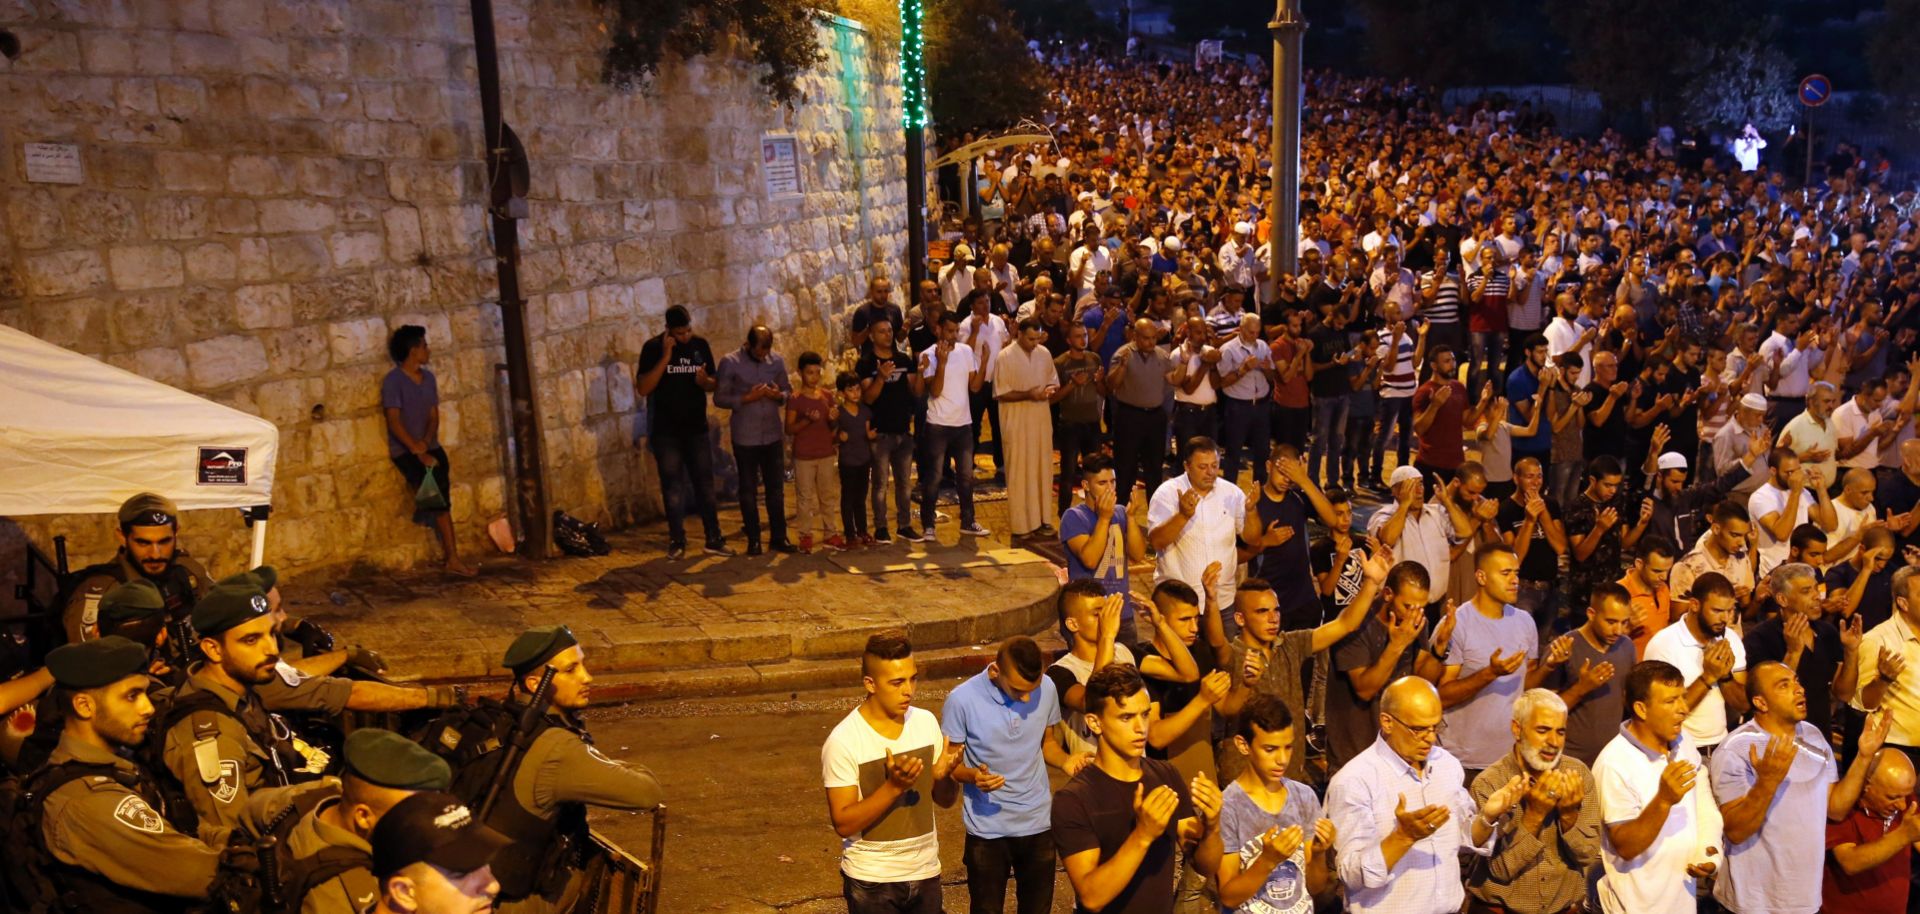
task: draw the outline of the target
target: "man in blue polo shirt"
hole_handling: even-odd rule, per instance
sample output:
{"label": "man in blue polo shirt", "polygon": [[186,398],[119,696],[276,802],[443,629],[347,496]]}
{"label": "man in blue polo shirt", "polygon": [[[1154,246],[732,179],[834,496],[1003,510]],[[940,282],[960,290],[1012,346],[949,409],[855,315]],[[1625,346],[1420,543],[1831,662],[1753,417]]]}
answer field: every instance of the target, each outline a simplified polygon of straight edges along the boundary
{"label": "man in blue polo shirt", "polygon": [[[1080,469],[1083,501],[1061,514],[1059,534],[1066,555],[1069,580],[1096,579],[1107,594],[1130,594],[1128,564],[1146,559],[1146,536],[1124,507],[1117,506],[1116,474],[1105,456],[1094,454],[1082,459]],[[1138,642],[1130,599],[1124,608],[1117,640],[1129,646]]]}
{"label": "man in blue polo shirt", "polygon": [[951,772],[934,772],[964,785],[963,814],[966,831],[964,858],[967,869],[971,914],[1001,914],[1009,874],[1016,882],[1017,914],[1046,914],[1051,911],[1055,883],[1056,853],[1051,833],[1051,791],[1046,765],[1054,765],[1071,778],[1092,759],[1066,752],[1056,687],[1044,673],[1044,656],[1032,637],[1017,636],[1004,643],[987,669],[960,684],[949,695],[942,710],[942,728],[948,752],[965,747]]}

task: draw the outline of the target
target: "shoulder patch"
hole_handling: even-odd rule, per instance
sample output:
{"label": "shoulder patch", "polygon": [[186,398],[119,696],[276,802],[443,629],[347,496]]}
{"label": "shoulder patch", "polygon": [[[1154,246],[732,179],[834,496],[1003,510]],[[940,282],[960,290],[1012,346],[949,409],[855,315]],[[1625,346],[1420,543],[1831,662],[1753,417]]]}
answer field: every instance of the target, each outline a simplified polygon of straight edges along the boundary
{"label": "shoulder patch", "polygon": [[130,794],[119,803],[114,812],[114,818],[121,823],[137,831],[155,834],[163,834],[165,830],[164,819],[143,798]]}
{"label": "shoulder patch", "polygon": [[208,785],[210,795],[221,804],[231,803],[238,793],[240,784],[240,762],[222,759],[219,763],[219,778]]}
{"label": "shoulder patch", "polygon": [[290,664],[283,661],[276,663],[275,671],[284,684],[290,688],[297,687],[309,678],[306,674]]}
{"label": "shoulder patch", "polygon": [[104,591],[94,590],[89,590],[84,597],[81,613],[81,619],[83,626],[90,629],[97,626],[99,611],[99,604]]}

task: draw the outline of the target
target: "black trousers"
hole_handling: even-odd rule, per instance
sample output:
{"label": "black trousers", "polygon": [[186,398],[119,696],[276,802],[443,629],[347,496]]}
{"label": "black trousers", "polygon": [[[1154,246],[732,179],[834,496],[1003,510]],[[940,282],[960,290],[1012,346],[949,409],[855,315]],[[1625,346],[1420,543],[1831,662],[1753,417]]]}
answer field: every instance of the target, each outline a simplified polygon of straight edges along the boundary
{"label": "black trousers", "polygon": [[866,505],[869,484],[874,466],[870,464],[851,466],[842,463],[838,468],[840,487],[840,510],[843,530],[846,536],[864,535],[869,533]]}
{"label": "black trousers", "polygon": [[759,491],[764,487],[767,509],[767,525],[772,543],[788,542],[784,512],[783,443],[764,445],[735,445],[733,449],[738,471],[738,495],[745,536],[750,545],[760,543]]}
{"label": "black trousers", "polygon": [[1115,403],[1113,426],[1117,503],[1128,504],[1135,481],[1143,483],[1149,498],[1163,480],[1165,439],[1167,435],[1168,421],[1166,413],[1158,407],[1144,409],[1122,403]]}
{"label": "black trousers", "polygon": [[1060,472],[1058,483],[1058,513],[1063,514],[1071,507],[1074,489],[1080,478],[1080,463],[1084,457],[1099,450],[1100,444],[1100,430],[1098,422],[1082,423],[1062,421],[1054,424],[1054,444],[1059,454]]}
{"label": "black trousers", "polygon": [[964,860],[966,864],[970,914],[1003,914],[1006,887],[1010,874],[1016,884],[1016,914],[1048,914],[1052,908],[1055,884],[1056,849],[1049,830],[1036,835],[990,839],[967,834],[965,839]]}

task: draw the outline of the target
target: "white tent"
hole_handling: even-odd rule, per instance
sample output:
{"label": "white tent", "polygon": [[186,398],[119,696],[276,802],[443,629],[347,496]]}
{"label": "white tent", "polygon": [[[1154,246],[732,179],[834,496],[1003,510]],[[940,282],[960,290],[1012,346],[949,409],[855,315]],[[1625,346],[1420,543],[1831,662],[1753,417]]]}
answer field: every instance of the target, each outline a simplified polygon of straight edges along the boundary
{"label": "white tent", "polygon": [[182,510],[221,508],[253,509],[252,566],[262,562],[279,432],[271,422],[67,350],[10,327],[0,326],[0,516],[115,512],[127,497],[146,490],[171,498]]}

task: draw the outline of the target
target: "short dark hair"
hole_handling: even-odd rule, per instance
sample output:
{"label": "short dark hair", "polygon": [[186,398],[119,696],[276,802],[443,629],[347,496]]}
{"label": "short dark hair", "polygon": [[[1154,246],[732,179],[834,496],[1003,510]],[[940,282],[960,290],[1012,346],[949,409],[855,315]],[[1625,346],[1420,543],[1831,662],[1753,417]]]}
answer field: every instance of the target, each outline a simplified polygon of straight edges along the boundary
{"label": "short dark hair", "polygon": [[958,311],[942,311],[940,315],[940,324],[952,324],[959,325],[961,317]]}
{"label": "short dark hair", "polygon": [[1352,492],[1346,488],[1338,485],[1332,485],[1323,490],[1323,496],[1329,504],[1336,505],[1350,503],[1353,497]]}
{"label": "short dark hair", "polygon": [[1720,502],[1713,507],[1711,514],[1711,520],[1716,523],[1725,524],[1734,521],[1751,522],[1749,511],[1744,503],[1736,499],[1729,498]]}
{"label": "short dark hair", "polygon": [[809,350],[800,354],[797,361],[797,368],[803,370],[811,365],[819,365],[824,366],[824,360],[821,355],[817,352]]}
{"label": "short dark hair", "polygon": [[1032,637],[1021,635],[1009,639],[1000,647],[999,656],[1021,679],[1031,682],[1037,682],[1044,670],[1044,656],[1036,641]]}
{"label": "short dark hair", "polygon": [[1694,600],[1704,602],[1705,596],[1714,595],[1729,599],[1736,599],[1735,591],[1729,580],[1719,572],[1706,572],[1695,579],[1690,594]]}
{"label": "short dark hair", "polygon": [[391,360],[396,363],[404,363],[412,351],[426,340],[427,330],[423,325],[405,324],[393,331],[389,338],[388,349]]}
{"label": "short dark hair", "polygon": [[1186,459],[1190,459],[1194,453],[1202,451],[1210,451],[1218,454],[1220,449],[1217,443],[1212,438],[1205,436],[1195,436],[1188,439],[1185,443],[1185,451]]}
{"label": "short dark hair", "polygon": [[1190,605],[1200,605],[1199,595],[1193,587],[1180,580],[1169,578],[1156,585],[1150,595],[1150,599],[1157,604],[1162,596]]}
{"label": "short dark hair", "polygon": [[1083,688],[1083,703],[1087,713],[1100,714],[1108,702],[1119,703],[1145,689],[1145,683],[1136,667],[1131,664],[1111,663],[1092,674]]}
{"label": "short dark hair", "polygon": [[862,676],[871,675],[872,663],[878,661],[892,661],[906,659],[912,655],[911,643],[906,632],[899,630],[890,630],[875,633],[867,640],[862,657]]}
{"label": "short dark hair", "polygon": [[1496,542],[1477,547],[1477,555],[1474,568],[1478,569],[1489,559],[1498,555],[1504,554],[1518,558],[1515,550],[1503,543]]}
{"label": "short dark hair", "polygon": [[860,382],[859,377],[854,373],[850,371],[842,370],[837,375],[835,379],[835,389],[842,391],[858,386]]}
{"label": "short dark hair", "polygon": [[1633,713],[1634,705],[1650,699],[1652,685],[1657,684],[1672,687],[1684,687],[1685,681],[1680,671],[1669,663],[1658,660],[1644,660],[1635,664],[1628,675],[1625,687],[1625,698],[1629,715]]}
{"label": "short dark hair", "polygon": [[[1018,329],[1022,331],[1040,330],[1045,328],[1037,316],[1030,316],[1017,322]],[[1038,304],[1044,306],[1045,302],[1043,301]]]}
{"label": "short dark hair", "polygon": [[1384,582],[1387,591],[1396,594],[1409,585],[1416,585],[1424,589],[1431,589],[1431,578],[1425,567],[1415,560],[1405,560],[1398,563],[1391,568]]}
{"label": "short dark hair", "polygon": [[1598,606],[1604,602],[1615,602],[1631,606],[1631,594],[1624,586],[1614,581],[1607,581],[1593,585],[1589,598],[1589,609]]}
{"label": "short dark hair", "polygon": [[1263,578],[1250,576],[1240,579],[1235,592],[1251,592],[1274,591],[1272,584]]}
{"label": "short dark hair", "polygon": [[1830,541],[1827,533],[1814,523],[1804,523],[1795,527],[1791,533],[1789,543],[1791,549],[1803,550],[1809,545],[1816,542],[1825,544]]}
{"label": "short dark hair", "polygon": [[1083,477],[1091,477],[1111,468],[1111,461],[1102,454],[1095,453],[1087,455],[1080,460],[1079,471]]}
{"label": "short dark hair", "polygon": [[671,330],[689,327],[691,323],[690,313],[684,305],[672,305],[665,310],[665,328]]}
{"label": "short dark hair", "polygon": [[1611,476],[1624,476],[1624,471],[1619,460],[1612,455],[1602,454],[1589,461],[1585,471],[1585,478],[1594,479]]}
{"label": "short dark hair", "polygon": [[1256,737],[1255,728],[1270,733],[1284,731],[1294,726],[1295,720],[1294,715],[1284,700],[1270,693],[1256,692],[1243,707],[1236,726],[1236,733],[1250,742]]}
{"label": "short dark hair", "polygon": [[1069,600],[1076,597],[1090,599],[1104,602],[1107,595],[1102,582],[1096,579],[1087,578],[1070,581],[1062,587],[1056,598],[1056,610],[1062,636],[1071,641],[1071,634],[1066,630],[1067,610]]}
{"label": "short dark hair", "polygon": [[1645,561],[1657,556],[1662,558],[1673,559],[1677,557],[1677,552],[1673,544],[1664,537],[1656,536],[1650,536],[1643,539],[1638,545],[1635,551],[1636,558]]}

